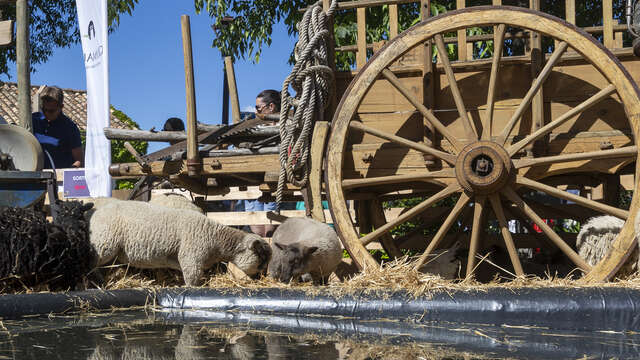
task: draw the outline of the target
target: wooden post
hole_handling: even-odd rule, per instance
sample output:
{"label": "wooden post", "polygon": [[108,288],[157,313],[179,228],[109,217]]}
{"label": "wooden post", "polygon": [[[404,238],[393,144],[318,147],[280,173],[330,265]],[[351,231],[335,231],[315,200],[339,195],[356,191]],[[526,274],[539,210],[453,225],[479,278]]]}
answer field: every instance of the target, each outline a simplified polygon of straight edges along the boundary
{"label": "wooden post", "polygon": [[[431,39],[424,44],[423,53],[423,100],[427,108],[433,112],[436,106],[435,101],[435,89],[437,78],[437,74],[432,60],[433,58],[433,51]],[[423,143],[428,146],[432,146],[437,142],[436,133],[430,122],[423,118],[424,130]],[[423,21],[430,17],[430,0],[421,0],[420,11],[421,20]],[[436,158],[431,155],[424,155],[426,165],[434,165],[436,162]]]}
{"label": "wooden post", "polygon": [[366,42],[366,8],[361,7],[357,9],[357,45],[356,62],[357,70],[360,70],[365,64],[367,59]]}
{"label": "wooden post", "polygon": [[[543,68],[544,55],[542,52],[542,34],[535,32],[531,32],[530,38],[531,48],[531,78],[535,79]],[[532,109],[532,116],[531,133],[533,133],[544,125],[544,118],[543,85],[541,87],[533,98],[531,103]],[[540,0],[530,0],[531,9],[539,11],[540,9]],[[526,149],[528,155],[533,153],[534,149],[534,141]]]}
{"label": "wooden post", "polygon": [[390,4],[389,7],[389,39],[391,39],[395,38],[398,34],[398,5],[396,4]]}
{"label": "wooden post", "polygon": [[603,38],[604,46],[609,49],[614,48],[613,29],[613,11],[612,0],[603,0]]}
{"label": "wooden post", "polygon": [[229,95],[230,93],[230,98],[232,114],[232,121],[234,124],[240,122],[240,109],[239,100],[236,82],[233,61],[232,57],[228,56],[224,58]]}
{"label": "wooden post", "polygon": [[16,39],[16,51],[18,79],[18,105],[20,125],[30,132],[33,132],[31,113],[31,98],[30,93],[31,89],[30,78],[30,57],[29,34],[29,22],[30,14],[28,0],[17,0],[16,5],[17,30]]}
{"label": "wooden post", "polygon": [[188,15],[181,15],[182,37],[184,61],[187,112],[187,158],[188,176],[194,176],[198,175],[201,167],[198,151],[197,128],[197,119],[195,97],[195,91],[192,50],[190,26],[190,19]]}
{"label": "wooden post", "polygon": [[[464,61],[468,59],[467,48],[467,41],[466,27],[457,31],[458,59],[460,61]],[[465,0],[456,0],[456,9],[465,9]]]}
{"label": "wooden post", "polygon": [[566,7],[565,11],[566,21],[570,23],[575,25],[576,21],[575,0],[566,0]]}

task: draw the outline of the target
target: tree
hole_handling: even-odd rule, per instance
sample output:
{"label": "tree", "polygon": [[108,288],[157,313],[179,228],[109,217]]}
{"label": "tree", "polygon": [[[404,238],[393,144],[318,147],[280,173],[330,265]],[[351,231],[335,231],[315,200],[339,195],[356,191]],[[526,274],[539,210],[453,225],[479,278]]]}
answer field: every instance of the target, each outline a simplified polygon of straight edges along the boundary
{"label": "tree", "polygon": [[[302,16],[300,9],[316,2],[315,0],[194,0],[197,12],[205,11],[212,17],[214,32],[213,46],[219,48],[223,55],[229,55],[240,58],[250,58],[255,62],[259,61],[262,47],[271,45],[273,25],[282,20],[286,24],[289,34],[297,33],[295,26]],[[353,45],[356,40],[356,15],[354,10],[346,10],[335,13],[334,30],[336,46]],[[366,9],[367,25],[367,43],[388,39],[388,12],[386,6],[377,6]],[[576,21],[578,26],[593,26],[602,25],[602,1],[596,0],[576,1]],[[400,31],[404,30],[419,21],[419,12],[418,3],[399,4],[399,23]],[[562,18],[565,13],[565,0],[548,0],[542,2],[542,11]],[[456,0],[431,0],[431,13],[436,15],[455,8]],[[355,63],[355,53],[337,53],[336,62],[339,69],[346,70]],[[492,57],[492,42],[476,42],[474,51],[481,57]],[[624,24],[624,2],[617,0],[614,4],[614,17]],[[503,5],[529,7],[529,0],[503,0]],[[506,42],[507,51],[519,52],[523,47],[523,43]],[[466,0],[466,6],[491,5],[490,0]],[[490,29],[475,28],[467,30],[470,35],[488,33]],[[449,56],[455,56],[455,47],[452,43],[449,48]],[[226,26],[224,21],[230,17],[233,19]]]}
{"label": "tree", "polygon": [[[45,63],[53,52],[55,48],[60,47],[65,48],[80,41],[77,19],[76,0],[29,0],[31,15],[30,29],[31,63],[34,70],[36,64]],[[109,32],[114,31],[120,23],[120,16],[125,13],[131,14],[139,0],[108,0]],[[0,50],[0,73],[8,74],[8,63],[16,61],[16,52],[15,47],[7,47]],[[0,6],[1,20],[16,19],[16,3]]]}

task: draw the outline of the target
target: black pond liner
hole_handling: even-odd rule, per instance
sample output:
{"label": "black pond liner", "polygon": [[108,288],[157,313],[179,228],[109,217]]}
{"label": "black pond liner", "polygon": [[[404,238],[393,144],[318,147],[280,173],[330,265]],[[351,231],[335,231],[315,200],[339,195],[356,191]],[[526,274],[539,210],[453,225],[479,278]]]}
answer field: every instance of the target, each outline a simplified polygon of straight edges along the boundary
{"label": "black pond liner", "polygon": [[498,288],[479,290],[438,292],[429,296],[415,298],[406,293],[400,292],[374,295],[368,294],[336,296],[320,295],[311,295],[299,290],[270,288],[262,289],[234,289],[174,288],[154,290],[118,290],[110,291],[94,290],[64,293],[43,293],[0,296],[0,318],[16,318],[27,315],[59,313],[91,309],[95,310],[152,305],[170,309],[200,309],[212,311],[229,311],[289,315],[344,317],[362,320],[396,320],[417,323],[443,322],[465,324],[482,324],[496,326],[518,326],[541,327],[558,330],[603,331],[640,331],[640,290],[614,287],[589,287],[585,288]]}

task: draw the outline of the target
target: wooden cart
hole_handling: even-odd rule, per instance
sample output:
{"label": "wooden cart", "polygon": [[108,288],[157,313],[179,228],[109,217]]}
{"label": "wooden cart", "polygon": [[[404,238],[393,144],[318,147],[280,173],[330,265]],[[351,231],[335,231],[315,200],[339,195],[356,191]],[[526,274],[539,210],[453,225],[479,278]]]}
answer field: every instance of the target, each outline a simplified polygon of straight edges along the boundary
{"label": "wooden cart", "polygon": [[[429,1],[420,1],[424,21],[398,35],[398,5],[410,2],[368,0],[339,3],[340,9],[355,9],[357,15],[358,43],[336,51],[356,51],[357,66],[353,71],[335,73],[338,103],[330,123],[317,122],[312,140],[310,193],[318,217],[322,218],[319,198],[326,194],[335,226],[346,249],[360,268],[380,265],[366,246],[377,241],[393,259],[407,253],[415,256],[418,269],[440,248],[449,248],[455,241],[468,251],[465,274],[472,275],[479,254],[492,247],[502,249],[510,260],[509,271],[520,276],[544,267],[551,272],[558,263],[567,262],[589,281],[602,281],[612,277],[636,247],[633,222],[638,211],[637,196],[628,202],[619,201],[636,189],[635,181],[640,109],[638,82],[640,63],[622,41],[626,27],[613,20],[612,1],[603,0],[603,26],[580,29],[575,24],[575,0],[566,0],[566,21],[535,10],[540,1],[531,1],[532,9],[501,6],[501,0],[493,0],[494,6],[464,8],[464,0],[457,1],[459,9],[436,17],[428,17]],[[145,167],[135,163],[114,165],[112,175],[124,176],[163,175],[199,193],[214,193],[231,184],[260,185],[265,192],[273,192],[279,169],[278,155],[204,156],[201,168],[188,167],[188,160],[152,162]],[[568,231],[563,224],[576,224],[598,215],[611,215],[628,220],[607,256],[599,264],[589,265],[575,251],[575,232]],[[365,7],[388,5],[391,40],[368,45],[365,40]],[[495,49],[493,58],[479,59],[474,43],[490,41]],[[384,213],[389,200],[412,205],[393,218]],[[517,39],[525,42],[524,53],[516,54],[504,47]],[[492,26],[492,34],[470,36],[465,29]],[[449,46],[456,47],[457,61],[432,53],[445,54]],[[525,229],[514,233],[509,230],[510,223]],[[349,201],[355,201],[355,211],[350,210]],[[376,51],[367,59],[367,49]]]}

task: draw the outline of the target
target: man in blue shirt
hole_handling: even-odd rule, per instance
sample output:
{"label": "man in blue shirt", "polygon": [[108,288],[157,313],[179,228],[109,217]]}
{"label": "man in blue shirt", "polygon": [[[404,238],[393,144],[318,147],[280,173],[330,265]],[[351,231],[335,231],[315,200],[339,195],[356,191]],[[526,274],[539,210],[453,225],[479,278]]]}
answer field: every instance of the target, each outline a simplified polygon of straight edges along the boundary
{"label": "man in blue shirt", "polygon": [[80,132],[76,124],[68,117],[62,113],[63,103],[63,93],[61,89],[57,87],[45,87],[41,94],[41,112],[33,113],[32,119],[34,134],[40,143],[45,153],[45,168],[61,169],[75,167],[83,167],[84,154],[81,141]]}

